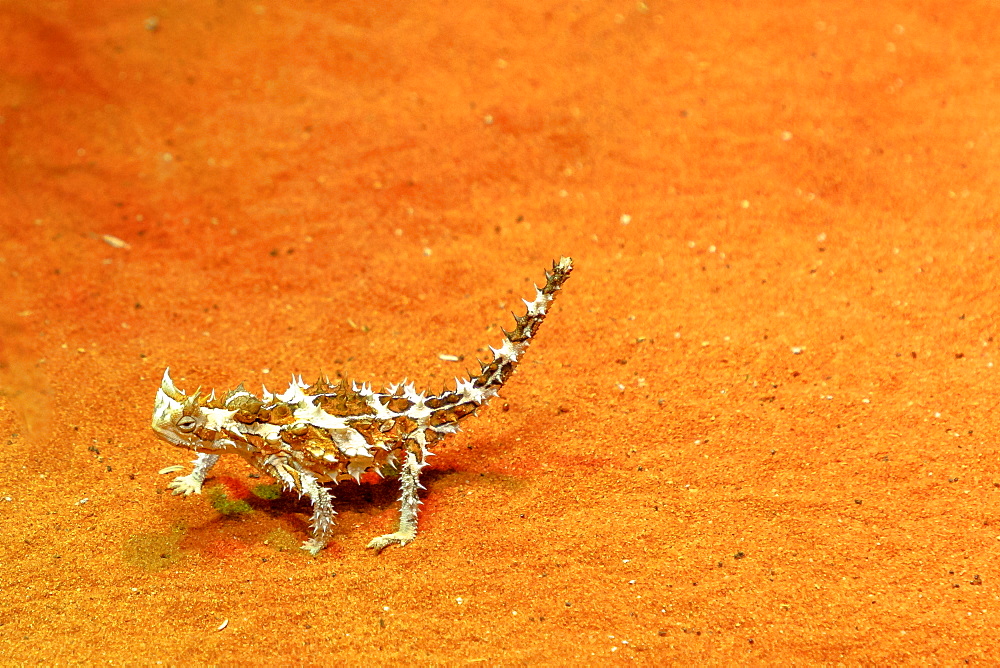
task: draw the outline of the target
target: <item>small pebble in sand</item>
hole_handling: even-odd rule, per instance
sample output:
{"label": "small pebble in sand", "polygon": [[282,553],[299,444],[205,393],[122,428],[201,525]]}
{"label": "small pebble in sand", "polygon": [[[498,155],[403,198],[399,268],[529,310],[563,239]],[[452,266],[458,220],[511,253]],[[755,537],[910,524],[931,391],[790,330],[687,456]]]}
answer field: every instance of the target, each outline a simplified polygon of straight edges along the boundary
{"label": "small pebble in sand", "polygon": [[115,248],[124,249],[131,249],[131,245],[124,241],[119,238],[112,235],[105,234],[101,235],[101,239],[106,243],[110,245]]}

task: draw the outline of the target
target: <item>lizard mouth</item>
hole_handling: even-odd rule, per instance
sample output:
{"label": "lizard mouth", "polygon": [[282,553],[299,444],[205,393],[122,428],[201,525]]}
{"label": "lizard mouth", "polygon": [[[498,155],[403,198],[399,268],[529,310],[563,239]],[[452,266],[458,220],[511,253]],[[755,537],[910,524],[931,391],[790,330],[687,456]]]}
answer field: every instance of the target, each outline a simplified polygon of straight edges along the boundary
{"label": "lizard mouth", "polygon": [[163,428],[156,424],[151,425],[158,436],[172,444],[178,446],[190,448],[194,446],[186,440],[168,430]]}

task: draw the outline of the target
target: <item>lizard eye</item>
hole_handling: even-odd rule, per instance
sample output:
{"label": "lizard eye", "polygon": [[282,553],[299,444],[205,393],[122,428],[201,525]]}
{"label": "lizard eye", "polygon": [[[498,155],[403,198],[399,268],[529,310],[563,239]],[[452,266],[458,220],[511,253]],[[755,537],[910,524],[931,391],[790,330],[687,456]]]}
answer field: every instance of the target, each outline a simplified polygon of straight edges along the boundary
{"label": "lizard eye", "polygon": [[186,433],[190,432],[194,430],[197,424],[196,420],[190,416],[183,416],[177,421],[176,425],[179,430]]}

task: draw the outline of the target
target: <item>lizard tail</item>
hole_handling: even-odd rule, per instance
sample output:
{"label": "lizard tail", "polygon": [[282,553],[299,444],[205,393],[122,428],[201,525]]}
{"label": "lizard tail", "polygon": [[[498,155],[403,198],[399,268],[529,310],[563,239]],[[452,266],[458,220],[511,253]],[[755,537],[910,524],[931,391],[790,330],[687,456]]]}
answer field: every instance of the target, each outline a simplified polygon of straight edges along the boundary
{"label": "lizard tail", "polygon": [[495,396],[516,368],[527,348],[547,314],[556,294],[568,278],[573,268],[572,258],[564,257],[553,263],[552,272],[546,272],[546,284],[541,288],[536,287],[536,293],[533,301],[523,300],[528,308],[524,316],[515,316],[516,326],[511,332],[504,330],[505,340],[500,349],[490,348],[494,359],[488,363],[480,363],[481,373],[470,379],[472,386],[481,392],[485,399]]}

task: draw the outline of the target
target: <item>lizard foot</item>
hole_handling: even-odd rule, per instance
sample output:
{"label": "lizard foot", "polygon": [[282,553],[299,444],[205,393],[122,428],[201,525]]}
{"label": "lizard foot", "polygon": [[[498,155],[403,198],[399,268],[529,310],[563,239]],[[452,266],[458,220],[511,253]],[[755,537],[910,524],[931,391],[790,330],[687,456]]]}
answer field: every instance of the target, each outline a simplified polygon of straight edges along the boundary
{"label": "lizard foot", "polygon": [[309,540],[305,541],[301,547],[304,550],[315,556],[322,550],[323,550],[328,543],[324,540],[319,540],[311,537]]}
{"label": "lizard foot", "polygon": [[185,476],[181,476],[177,477],[168,483],[167,487],[172,490],[175,495],[182,495],[187,496],[193,493],[200,494],[203,480],[199,480],[193,473]]}
{"label": "lizard foot", "polygon": [[397,531],[396,533],[388,534],[374,538],[367,546],[368,549],[374,549],[377,553],[389,546],[393,544],[404,546],[415,538],[416,531]]}

